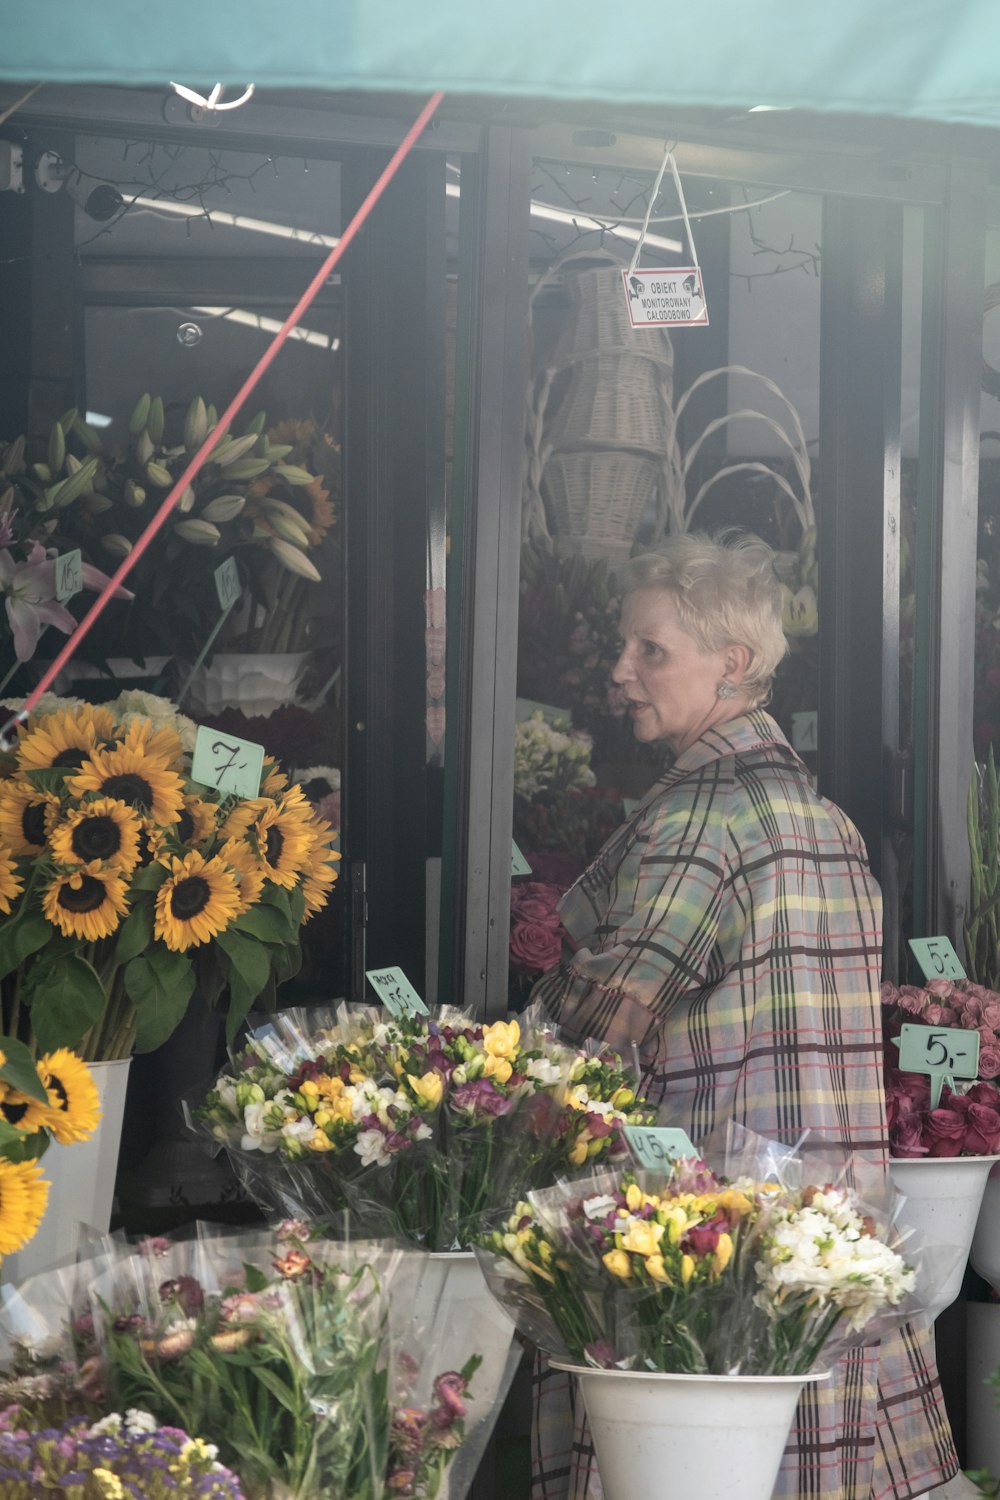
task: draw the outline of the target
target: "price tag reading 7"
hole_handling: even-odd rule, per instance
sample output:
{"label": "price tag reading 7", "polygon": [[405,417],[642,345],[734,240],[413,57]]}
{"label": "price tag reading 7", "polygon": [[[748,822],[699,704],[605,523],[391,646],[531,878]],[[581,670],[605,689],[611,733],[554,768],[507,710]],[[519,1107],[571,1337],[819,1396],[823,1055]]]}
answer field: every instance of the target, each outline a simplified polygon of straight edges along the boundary
{"label": "price tag reading 7", "polygon": [[390,967],[380,970],[366,971],[366,977],[388,1011],[395,1017],[400,1019],[417,1014],[428,1014],[428,1007],[410,983],[401,969],[397,967]]}
{"label": "price tag reading 7", "polygon": [[191,778],[202,785],[216,788],[223,793],[248,798],[255,798],[259,792],[264,760],[263,746],[201,726],[197,731],[191,771]]}
{"label": "price tag reading 7", "polygon": [[697,1158],[699,1154],[685,1132],[680,1129],[661,1127],[625,1126],[624,1131],[627,1143],[637,1163],[642,1166],[654,1169],[665,1168],[672,1162],[684,1158]]}
{"label": "price tag reading 7", "polygon": [[972,1079],[978,1077],[980,1040],[978,1031],[961,1028],[932,1027],[908,1023],[903,1025],[897,1043],[899,1050],[899,1066],[902,1071],[928,1074],[931,1082],[931,1108],[937,1108],[944,1083],[954,1088],[955,1078]]}

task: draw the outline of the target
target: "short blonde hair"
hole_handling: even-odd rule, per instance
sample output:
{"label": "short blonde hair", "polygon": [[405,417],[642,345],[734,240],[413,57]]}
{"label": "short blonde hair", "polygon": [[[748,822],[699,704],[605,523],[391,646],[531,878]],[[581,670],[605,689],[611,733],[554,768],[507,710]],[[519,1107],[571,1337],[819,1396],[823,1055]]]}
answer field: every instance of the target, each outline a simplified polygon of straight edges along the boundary
{"label": "short blonde hair", "polygon": [[625,593],[660,587],[674,596],[680,625],[704,651],[716,652],[736,643],[751,651],[751,661],[742,685],[752,708],[767,701],[776,668],[788,650],[782,623],[784,590],[774,570],[774,552],[763,540],[749,533],[726,532],[715,538],[699,533],[673,535],[654,550],[631,559],[622,578]]}

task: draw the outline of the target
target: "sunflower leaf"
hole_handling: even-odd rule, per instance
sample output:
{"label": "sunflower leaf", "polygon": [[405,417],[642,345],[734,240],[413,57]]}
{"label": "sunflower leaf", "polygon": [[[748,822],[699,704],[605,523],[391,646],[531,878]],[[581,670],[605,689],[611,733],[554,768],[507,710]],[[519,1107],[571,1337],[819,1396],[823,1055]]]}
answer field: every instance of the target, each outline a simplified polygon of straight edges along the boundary
{"label": "sunflower leaf", "polygon": [[276,944],[285,944],[295,939],[297,930],[293,925],[289,917],[273,905],[259,904],[238,916],[233,929],[261,941]]}
{"label": "sunflower leaf", "polygon": [[29,957],[47,945],[54,935],[55,930],[49,923],[41,911],[23,904],[17,916],[0,926],[0,980],[21,967]]}
{"label": "sunflower leaf", "polygon": [[31,971],[28,998],[31,1008],[31,1024],[40,1049],[45,1053],[61,1047],[72,1047],[103,1015],[107,1000],[103,986],[92,966],[77,955],[61,956],[56,963],[34,965]]}
{"label": "sunflower leaf", "polygon": [[133,874],[130,884],[133,890],[157,890],[167,877],[168,872],[166,867],[154,861]]}
{"label": "sunflower leaf", "polygon": [[124,965],[137,956],[145,952],[152,942],[154,912],[151,904],[136,904],[119,930],[115,947],[115,956],[118,963]]}
{"label": "sunflower leaf", "polygon": [[2,1045],[3,1064],[0,1068],[0,1080],[39,1102],[47,1103],[48,1097],[38,1074],[36,1063],[28,1047],[13,1038],[3,1038]]}
{"label": "sunflower leaf", "polygon": [[255,996],[251,994],[250,987],[241,980],[238,974],[233,973],[229,988],[229,1002],[227,1010],[225,1030],[227,1046],[232,1048],[241,1027],[254,1003]]}
{"label": "sunflower leaf", "polygon": [[251,1002],[259,995],[267,983],[270,971],[270,954],[256,939],[242,935],[231,928],[217,934],[215,942],[229,960],[231,971],[231,984],[238,978],[248,992]]}
{"label": "sunflower leaf", "polygon": [[185,955],[154,945],[148,952],[131,959],[124,969],[125,988],[137,1011],[136,1053],[151,1052],[168,1039],[185,1014],[194,988],[195,977],[193,964]]}
{"label": "sunflower leaf", "polygon": [[[0,1136],[0,1156],[10,1161],[19,1162],[38,1160],[43,1156],[51,1141],[46,1131],[42,1130],[26,1135],[5,1124],[4,1129]],[[14,1139],[7,1135],[8,1130],[12,1133]]]}
{"label": "sunflower leaf", "polygon": [[302,963],[302,956],[301,947],[297,942],[286,946],[273,955],[273,966],[275,982],[279,985],[293,978],[299,973]]}

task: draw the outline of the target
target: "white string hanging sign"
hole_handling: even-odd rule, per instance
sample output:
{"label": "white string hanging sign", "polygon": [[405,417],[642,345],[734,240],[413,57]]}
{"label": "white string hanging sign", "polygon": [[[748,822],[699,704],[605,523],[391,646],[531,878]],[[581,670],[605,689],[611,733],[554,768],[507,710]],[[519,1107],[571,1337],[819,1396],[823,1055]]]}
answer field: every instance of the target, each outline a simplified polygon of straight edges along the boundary
{"label": "white string hanging sign", "polygon": [[[623,287],[627,302],[630,322],[634,329],[668,326],[708,326],[709,320],[702,278],[682,184],[672,148],[667,146],[650,196],[640,234],[628,269],[622,271]],[[669,166],[681,209],[691,262],[689,266],[662,268],[640,268],[639,262],[653,211],[667,167]]]}

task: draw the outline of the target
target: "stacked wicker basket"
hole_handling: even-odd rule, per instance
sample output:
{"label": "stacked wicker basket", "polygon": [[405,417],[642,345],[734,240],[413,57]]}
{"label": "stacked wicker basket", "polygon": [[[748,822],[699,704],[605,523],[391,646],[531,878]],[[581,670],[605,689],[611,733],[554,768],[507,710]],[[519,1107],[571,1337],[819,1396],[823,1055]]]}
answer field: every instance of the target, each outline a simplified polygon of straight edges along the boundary
{"label": "stacked wicker basket", "polygon": [[548,368],[539,376],[531,414],[529,485],[544,502],[547,528],[561,548],[607,559],[612,568],[628,559],[639,524],[655,505],[663,477],[665,458],[673,442],[673,350],[667,333],[659,330],[633,330],[630,324],[619,264],[571,267],[564,265],[564,281],[571,306]]}

